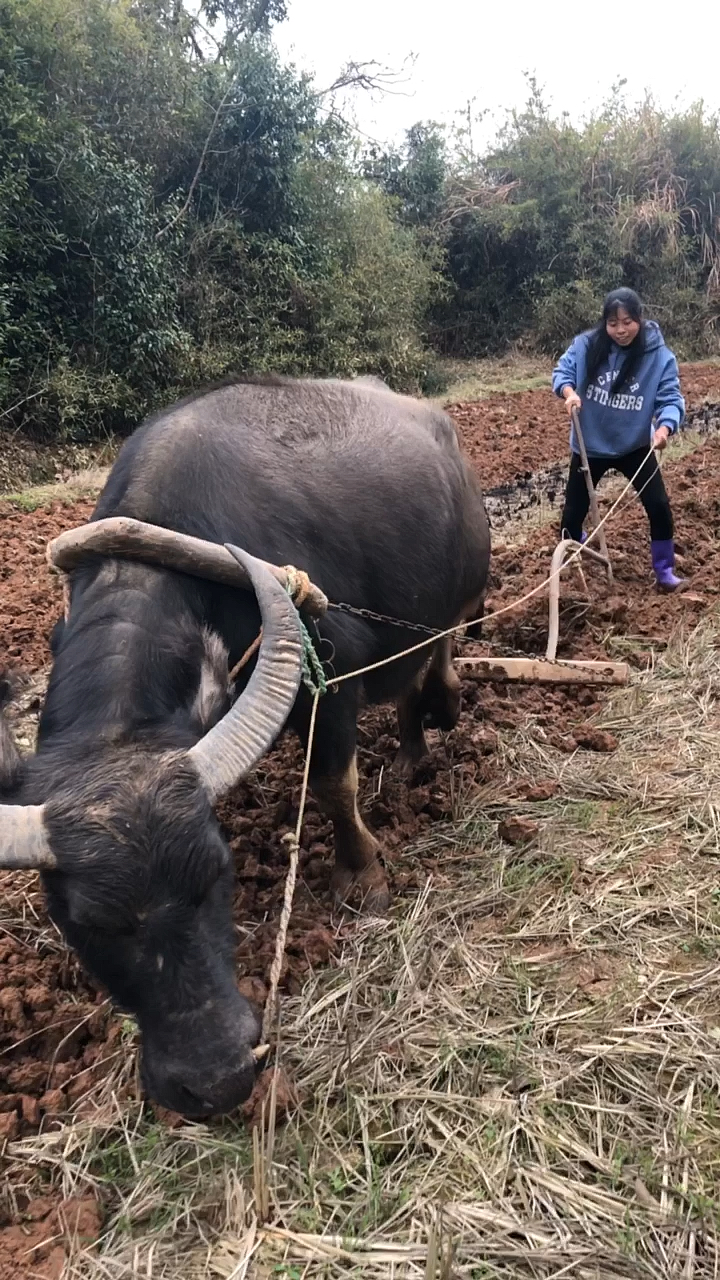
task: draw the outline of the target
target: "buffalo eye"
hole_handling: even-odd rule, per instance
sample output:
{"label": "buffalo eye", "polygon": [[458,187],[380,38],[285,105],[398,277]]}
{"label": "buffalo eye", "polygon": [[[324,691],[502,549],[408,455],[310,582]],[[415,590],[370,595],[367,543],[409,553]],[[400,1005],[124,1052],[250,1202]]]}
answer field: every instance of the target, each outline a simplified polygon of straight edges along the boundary
{"label": "buffalo eye", "polygon": [[58,895],[64,898],[64,904],[69,923],[77,927],[92,932],[115,935],[129,938],[138,932],[140,921],[137,914],[132,914],[120,904],[94,898],[83,885],[70,882],[66,884],[64,894]]}

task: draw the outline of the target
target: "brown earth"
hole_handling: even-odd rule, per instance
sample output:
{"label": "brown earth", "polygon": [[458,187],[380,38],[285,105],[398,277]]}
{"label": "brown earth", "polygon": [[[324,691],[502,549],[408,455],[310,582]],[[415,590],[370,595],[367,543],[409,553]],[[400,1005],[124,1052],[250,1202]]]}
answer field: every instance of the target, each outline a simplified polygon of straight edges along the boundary
{"label": "brown earth", "polygon": [[76,1197],[58,1202],[44,1197],[31,1199],[22,1211],[15,1215],[16,1221],[0,1230],[0,1280],[60,1280],[66,1260],[66,1245],[70,1243],[91,1244],[97,1239],[102,1226],[102,1211],[93,1197]]}
{"label": "brown earth", "polygon": [[[448,410],[461,429],[466,450],[481,476],[486,490],[524,478],[567,456],[569,452],[569,426],[566,412],[558,399],[544,389],[516,393],[493,393],[481,401],[449,405]],[[720,397],[720,364],[685,364],[680,367],[682,388],[688,408],[698,407],[707,399],[717,401]]]}
{"label": "brown earth", "polygon": [[[36,877],[5,872],[0,878],[0,1143],[52,1125],[69,1111],[87,1109],[111,1069],[116,1097],[135,1093],[129,1032],[92,986],[47,919]],[[360,720],[359,749],[363,810],[383,843],[390,880],[396,895],[412,894],[430,873],[441,883],[450,872],[435,855],[406,852],[428,830],[455,817],[456,798],[498,776],[497,733],[523,723],[550,748],[610,750],[614,744],[587,723],[601,706],[594,691],[482,684],[470,675],[463,679],[464,713],[457,728],[442,740],[435,736],[432,754],[409,782],[399,781],[390,768],[398,746],[393,710],[375,708]],[[720,590],[720,438],[710,437],[689,457],[670,460],[665,473],[677,523],[677,540],[692,587],[683,595],[661,596],[651,588],[645,516],[631,495],[608,531],[617,578],[611,590],[599,573],[589,571],[594,600],[589,605],[571,572],[563,584],[560,656],[621,656],[643,667],[679,622],[692,628]],[[301,779],[301,754],[294,740],[286,738],[222,807],[220,816],[235,855],[238,874],[236,901],[240,968],[246,993],[261,1004],[272,956],[288,858],[282,839],[295,820]],[[45,565],[46,540],[89,517],[90,502],[26,512],[0,502],[0,667],[9,666],[21,682],[49,664],[48,634],[61,611],[61,591]],[[562,410],[544,391],[499,397],[453,410],[485,485],[505,482],[567,454],[567,430]],[[296,992],[311,968],[333,962],[342,932],[353,925],[332,915],[327,891],[332,854],[330,828],[310,798],[303,835],[301,866],[281,985]],[[43,1215],[20,1197],[18,1214],[8,1210],[0,1237],[0,1276],[34,1274],[49,1280],[56,1275],[66,1232],[54,1202]],[[546,528],[532,533],[523,549],[495,546],[488,612],[521,595],[546,576],[553,539]],[[516,612],[488,622],[485,639],[505,651],[543,653],[547,632],[546,593]],[[684,370],[687,400],[720,399],[720,366]],[[36,1267],[24,1273],[18,1259],[26,1240]],[[533,796],[547,795],[546,779],[535,778]],[[533,431],[533,450],[528,454],[525,441]]]}
{"label": "brown earth", "polygon": [[[661,594],[654,589],[646,516],[630,491],[606,529],[613,562],[614,584],[609,586],[601,569],[584,567],[593,598],[590,606],[572,569],[563,580],[558,657],[621,657],[643,667],[681,620],[690,628],[708,607],[716,603],[720,587],[720,438],[712,435],[691,455],[673,461],[670,449],[663,472],[674,515],[678,572],[689,579],[687,588],[678,594]],[[520,550],[497,546],[493,566],[494,591],[488,606],[498,610],[546,579],[555,533],[546,527],[531,532]],[[542,653],[547,639],[548,610],[544,591],[517,611],[487,621],[486,634],[503,651]],[[612,505],[600,492],[599,503],[601,515]]]}
{"label": "brown earth", "polygon": [[0,565],[0,668],[6,665],[24,674],[37,671],[50,661],[48,642],[49,630],[62,613],[62,590],[58,576],[49,572],[46,561],[47,543],[65,529],[85,522],[92,513],[94,503],[86,500],[68,506],[56,501],[48,508],[26,513],[0,500],[0,546],[2,550]]}

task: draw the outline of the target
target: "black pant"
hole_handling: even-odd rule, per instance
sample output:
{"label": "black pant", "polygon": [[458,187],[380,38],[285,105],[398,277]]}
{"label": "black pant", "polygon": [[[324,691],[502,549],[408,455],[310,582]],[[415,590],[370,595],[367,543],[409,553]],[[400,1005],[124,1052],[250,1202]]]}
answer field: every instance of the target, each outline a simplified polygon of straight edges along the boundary
{"label": "black pant", "polygon": [[[634,488],[639,495],[649,520],[652,540],[670,540],[673,536],[673,520],[668,497],[656,458],[653,454],[645,462],[634,481]],[[589,497],[579,455],[573,451],[561,522],[561,532],[565,531],[570,538],[580,541],[582,526],[589,509]],[[589,464],[591,477],[594,485],[610,470],[617,470],[629,480],[634,476],[640,466],[647,451],[643,448],[619,457],[589,457]]]}

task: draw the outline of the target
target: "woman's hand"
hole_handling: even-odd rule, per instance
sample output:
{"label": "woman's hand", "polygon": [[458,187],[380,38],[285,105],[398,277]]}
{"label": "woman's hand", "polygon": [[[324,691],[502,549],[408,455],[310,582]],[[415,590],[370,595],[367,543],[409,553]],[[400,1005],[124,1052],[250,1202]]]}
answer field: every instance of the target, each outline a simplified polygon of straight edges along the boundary
{"label": "woman's hand", "polygon": [[653,448],[656,450],[661,451],[665,449],[671,434],[670,429],[666,426],[660,426],[655,429],[653,444]]}
{"label": "woman's hand", "polygon": [[563,396],[569,417],[574,409],[579,411],[582,407],[582,401],[576,390],[569,386],[563,387]]}

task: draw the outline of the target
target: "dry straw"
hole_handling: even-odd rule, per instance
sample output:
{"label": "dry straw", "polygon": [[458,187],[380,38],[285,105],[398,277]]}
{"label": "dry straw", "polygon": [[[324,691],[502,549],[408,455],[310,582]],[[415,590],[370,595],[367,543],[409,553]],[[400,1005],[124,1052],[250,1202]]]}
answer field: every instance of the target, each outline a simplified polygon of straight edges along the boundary
{"label": "dry straw", "polygon": [[[475,794],[455,825],[435,831],[403,861],[417,868],[423,887],[395,918],[356,923],[338,966],[317,972],[282,1010],[282,1061],[301,1102],[283,1126],[277,1081],[254,1145],[239,1122],[166,1130],[140,1105],[117,1104],[118,1090],[134,1070],[128,1048],[82,1118],[9,1147],[7,1185],[50,1183],[66,1194],[90,1190],[111,1199],[111,1213],[99,1248],[74,1253],[67,1275],[92,1280],[135,1276],[161,1280],[260,1277],[432,1280],[503,1278],[707,1278],[719,1275],[718,1222],[720,1039],[718,1020],[720,981],[719,624],[708,622],[692,635],[678,636],[652,672],[608,701],[602,723],[620,739],[615,753],[563,756],[544,744],[539,724],[500,733],[500,781]],[[499,819],[520,813],[539,819],[540,835],[525,848],[509,848],[496,836]],[[523,783],[540,777],[558,784],[552,799],[532,804],[521,799]],[[441,869],[422,879],[428,858]],[[31,912],[22,926],[32,938]]]}

